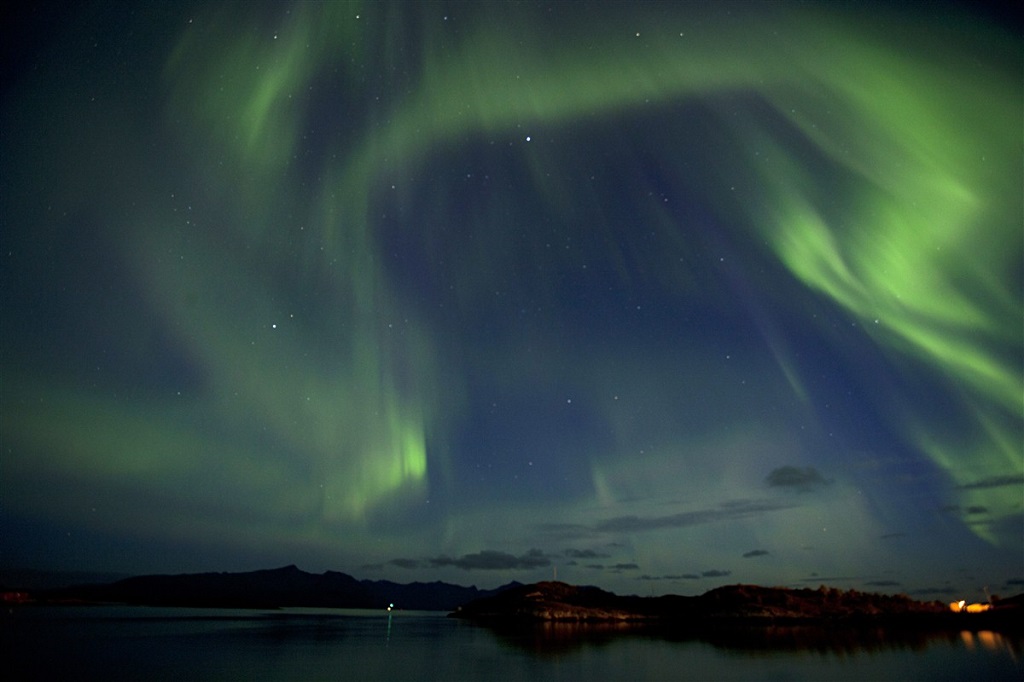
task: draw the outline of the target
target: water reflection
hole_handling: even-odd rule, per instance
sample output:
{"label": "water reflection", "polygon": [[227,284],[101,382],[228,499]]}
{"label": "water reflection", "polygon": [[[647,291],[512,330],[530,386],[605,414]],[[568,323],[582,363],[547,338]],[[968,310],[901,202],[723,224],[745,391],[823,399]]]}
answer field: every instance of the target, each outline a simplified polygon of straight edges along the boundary
{"label": "water reflection", "polygon": [[974,631],[964,630],[959,633],[962,642],[968,650],[981,649],[992,652],[1005,652],[1010,654],[1015,662],[1020,661],[1024,650],[1024,637],[1010,637],[998,632],[987,630]]}
{"label": "water reflection", "polygon": [[814,625],[679,627],[636,622],[543,622],[539,623],[505,623],[484,625],[504,646],[529,652],[534,655],[559,655],[582,647],[603,646],[623,637],[635,637],[672,642],[701,642],[734,654],[757,657],[777,653],[831,655],[841,658],[860,654],[893,651],[921,652],[938,644],[1007,653],[1016,661],[1020,659],[1024,645],[1024,632],[1002,633],[990,630],[981,631],[886,627],[855,627],[851,625],[828,626]]}
{"label": "water reflection", "polygon": [[[649,631],[649,627],[636,622],[620,621],[595,622],[591,623],[546,621],[535,623],[493,623],[482,627],[495,634],[500,643],[509,648],[524,650],[535,656],[559,656],[584,646],[602,646],[617,640],[623,636],[642,635]],[[469,622],[463,622],[464,627],[474,628],[479,626]]]}
{"label": "water reflection", "polygon": [[492,628],[428,613],[345,612],[336,610],[288,609],[271,612],[234,612],[156,611],[137,608],[64,611],[42,607],[0,621],[0,657],[9,673],[5,679],[68,679],[109,682],[126,680],[218,682],[229,678],[298,681],[353,679],[386,682],[424,680],[505,680],[525,682],[563,682],[567,680],[784,679],[797,681],[887,679],[1023,679],[1020,630],[951,627],[925,632],[890,628],[812,627],[680,628],[637,623],[543,623]]}

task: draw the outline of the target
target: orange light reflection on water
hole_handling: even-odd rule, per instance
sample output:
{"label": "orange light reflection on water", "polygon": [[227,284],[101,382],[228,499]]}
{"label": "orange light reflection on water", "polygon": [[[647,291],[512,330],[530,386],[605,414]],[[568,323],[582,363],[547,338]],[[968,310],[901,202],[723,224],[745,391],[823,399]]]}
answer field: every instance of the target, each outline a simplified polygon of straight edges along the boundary
{"label": "orange light reflection on water", "polygon": [[968,650],[972,650],[981,649],[994,652],[1002,651],[1009,652],[1014,659],[1017,659],[1015,649],[1010,640],[1003,635],[997,632],[989,630],[981,630],[977,631],[963,630],[960,634],[961,639]]}

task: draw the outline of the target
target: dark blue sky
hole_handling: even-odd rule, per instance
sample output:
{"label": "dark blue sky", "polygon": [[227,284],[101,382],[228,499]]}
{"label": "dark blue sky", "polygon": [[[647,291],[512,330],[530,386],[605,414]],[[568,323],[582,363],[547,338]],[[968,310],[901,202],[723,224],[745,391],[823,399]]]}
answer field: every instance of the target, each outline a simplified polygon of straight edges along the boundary
{"label": "dark blue sky", "polygon": [[551,576],[625,592],[698,592],[729,582],[833,585],[939,597],[1020,591],[1024,578],[1024,255],[1020,28],[954,3],[936,7],[789,3],[297,3],[137,7],[106,3],[24,9],[5,22],[0,138],[0,372],[0,568],[139,572],[249,569],[288,564],[402,581],[439,579],[488,586]]}

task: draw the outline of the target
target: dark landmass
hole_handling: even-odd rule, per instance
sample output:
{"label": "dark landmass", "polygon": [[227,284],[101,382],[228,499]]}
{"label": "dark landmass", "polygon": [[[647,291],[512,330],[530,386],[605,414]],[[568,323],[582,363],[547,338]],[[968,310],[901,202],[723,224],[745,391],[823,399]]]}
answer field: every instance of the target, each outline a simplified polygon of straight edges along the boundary
{"label": "dark landmass", "polygon": [[344,573],[329,571],[318,575],[305,572],[292,565],[283,568],[236,573],[213,573],[137,576],[106,584],[90,584],[40,591],[7,589],[4,600],[24,603],[67,604],[113,603],[157,606],[243,608],[313,607],[383,609],[392,604],[398,609],[450,611],[463,604],[520,585],[516,582],[490,591],[440,582],[400,584],[388,581],[359,580]]}
{"label": "dark landmass", "polygon": [[720,649],[753,654],[783,651],[809,651],[842,655],[893,649],[923,651],[938,641],[955,642],[972,648],[1007,649],[1017,658],[1024,654],[1024,595],[994,602],[984,613],[956,613],[940,602],[917,602],[904,595],[889,596],[823,587],[816,589],[769,588],[750,585],[723,586],[696,597],[669,595],[658,597],[619,596],[593,587],[579,587],[551,581],[511,588],[499,594],[473,601],[449,615],[485,626],[510,647],[523,649],[536,656],[560,656],[581,647],[602,646],[620,637],[631,636],[670,641],[699,641]]}
{"label": "dark landmass", "polygon": [[677,631],[720,627],[810,625],[875,626],[921,629],[1021,630],[1024,626],[1024,595],[996,601],[983,613],[953,613],[945,603],[916,601],[904,595],[886,595],[831,588],[803,589],[734,585],[717,588],[696,597],[669,595],[658,597],[619,596],[595,587],[580,587],[558,582],[542,582],[514,587],[466,604],[452,613],[454,617],[490,624],[527,623],[531,622],[633,624],[670,626]]}
{"label": "dark landmass", "polygon": [[402,584],[385,581],[358,580],[347,574],[330,571],[317,575],[291,567],[250,572],[139,576],[108,583],[39,590],[0,587],[0,595],[7,606],[120,604],[156,606],[273,609],[283,607],[321,607],[376,609],[437,610],[486,628],[508,646],[528,650],[532,655],[557,656],[579,647],[602,646],[624,635],[675,641],[701,641],[717,648],[746,652],[813,651],[841,654],[891,649],[924,650],[937,640],[957,641],[969,647],[1006,648],[1016,656],[1024,656],[1024,594],[1006,599],[994,599],[982,613],[953,612],[948,604],[916,601],[905,595],[885,595],[824,587],[796,589],[745,585],[722,586],[698,596],[665,595],[658,597],[621,596],[593,587],[547,582],[525,585],[514,582],[490,591],[438,582]]}
{"label": "dark landmass", "polygon": [[130,577],[127,573],[73,571],[52,571],[25,569],[2,569],[0,573],[0,592],[6,591],[10,589],[38,591],[57,589],[75,585],[96,584],[104,584]]}
{"label": "dark landmass", "polygon": [[186,607],[251,608],[312,607],[386,609],[390,604],[399,609],[449,611],[452,616],[500,629],[547,624],[549,635],[568,632],[574,626],[586,626],[590,634],[659,628],[682,637],[699,631],[704,639],[713,631],[732,631],[726,638],[735,639],[737,626],[760,634],[743,636],[762,640],[769,629],[779,636],[779,627],[880,628],[914,631],[940,631],[985,630],[1024,633],[1024,595],[993,601],[983,613],[955,613],[944,603],[916,601],[905,595],[886,595],[825,587],[796,589],[745,585],[722,586],[698,596],[667,595],[656,597],[621,596],[593,587],[546,581],[525,586],[515,582],[489,591],[440,582],[403,584],[386,581],[360,580],[341,572],[307,573],[293,566],[251,572],[137,576],[103,584],[88,584],[49,590],[2,590],[5,603],[44,604],[117,604]]}

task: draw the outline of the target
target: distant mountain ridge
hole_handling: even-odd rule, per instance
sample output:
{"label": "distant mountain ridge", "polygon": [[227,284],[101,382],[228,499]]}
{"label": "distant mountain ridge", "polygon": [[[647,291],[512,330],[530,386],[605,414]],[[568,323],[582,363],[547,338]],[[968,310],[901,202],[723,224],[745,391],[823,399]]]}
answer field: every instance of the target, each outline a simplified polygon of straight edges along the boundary
{"label": "distant mountain ridge", "polygon": [[384,580],[377,581],[359,580],[345,573],[330,571],[319,574],[308,573],[293,565],[280,568],[234,573],[217,572],[192,574],[135,576],[107,584],[83,585],[40,592],[33,595],[36,600],[52,602],[108,602],[160,606],[189,606],[235,608],[312,607],[384,609],[392,604],[399,609],[450,611],[465,603],[521,585],[517,581],[489,591],[440,582],[402,584]]}

